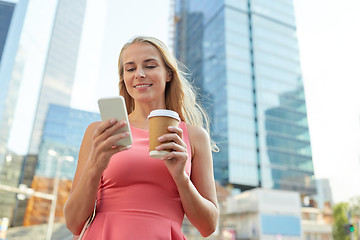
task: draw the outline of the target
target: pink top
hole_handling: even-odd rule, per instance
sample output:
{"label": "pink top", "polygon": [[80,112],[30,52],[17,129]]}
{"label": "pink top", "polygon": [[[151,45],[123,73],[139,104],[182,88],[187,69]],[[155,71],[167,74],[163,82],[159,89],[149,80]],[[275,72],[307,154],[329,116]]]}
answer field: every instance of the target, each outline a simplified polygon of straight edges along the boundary
{"label": "pink top", "polygon": [[[88,240],[127,240],[131,239],[142,240],[182,240],[186,239],[181,230],[184,215],[184,211],[176,185],[163,161],[149,156],[149,137],[148,130],[140,129],[130,126],[133,139],[133,143],[131,149],[113,155],[107,168],[103,173],[97,196],[97,203],[96,216],[93,222],[87,230],[83,239]],[[187,146],[188,158],[186,165],[186,171],[190,176],[191,166],[191,148],[186,124],[182,121],[179,127],[183,129],[183,139]]]}

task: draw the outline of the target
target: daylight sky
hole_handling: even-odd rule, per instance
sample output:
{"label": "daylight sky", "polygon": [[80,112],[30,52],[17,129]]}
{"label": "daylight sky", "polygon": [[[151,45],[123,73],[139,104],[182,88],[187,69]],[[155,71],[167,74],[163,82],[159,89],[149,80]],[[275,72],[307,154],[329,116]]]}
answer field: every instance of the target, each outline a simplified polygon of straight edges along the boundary
{"label": "daylight sky", "polygon": [[[332,188],[335,202],[346,201],[351,197],[360,194],[360,163],[359,159],[360,153],[360,48],[360,1],[356,0],[295,0],[295,5],[301,61],[302,66],[310,132],[315,172],[316,178],[328,178]],[[117,95],[117,58],[122,45],[134,35],[150,35],[161,39],[166,43],[170,42],[168,38],[169,28],[169,0],[150,1],[146,0],[135,0],[129,1],[109,0],[107,5],[102,1],[89,0],[79,60],[79,69],[76,76],[72,106],[76,108],[97,111],[96,99],[103,96]],[[105,30],[102,26],[106,23]],[[85,95],[84,88],[88,91]]]}

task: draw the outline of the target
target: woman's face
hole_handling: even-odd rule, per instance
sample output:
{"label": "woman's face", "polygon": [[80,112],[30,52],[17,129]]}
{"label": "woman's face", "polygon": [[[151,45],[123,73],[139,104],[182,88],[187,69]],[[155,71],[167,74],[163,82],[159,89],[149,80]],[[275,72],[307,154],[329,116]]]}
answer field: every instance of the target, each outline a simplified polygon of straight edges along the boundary
{"label": "woman's face", "polygon": [[162,105],[165,103],[165,92],[166,82],[171,80],[170,76],[166,69],[160,54],[154,46],[146,43],[133,43],[124,51],[123,58],[124,82],[129,95],[137,102],[142,102],[151,104]]}

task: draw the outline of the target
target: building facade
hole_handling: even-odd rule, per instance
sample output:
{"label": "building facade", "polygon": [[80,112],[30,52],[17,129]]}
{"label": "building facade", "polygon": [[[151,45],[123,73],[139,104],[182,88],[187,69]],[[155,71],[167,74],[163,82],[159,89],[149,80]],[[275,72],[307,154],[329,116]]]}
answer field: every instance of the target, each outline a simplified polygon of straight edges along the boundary
{"label": "building facade", "polygon": [[59,0],[57,6],[47,57],[42,80],[41,86],[31,138],[29,150],[29,154],[34,155],[38,154],[42,134],[42,130],[49,104],[58,104],[70,106],[73,85],[74,81],[80,42],[81,37],[86,5],[86,0],[73,1],[69,0]]}
{"label": "building facade", "polygon": [[199,0],[177,0],[175,6],[175,14],[176,34],[174,48],[177,56],[189,69],[194,83],[201,91],[203,104],[210,114],[212,121],[212,136],[220,148],[220,152],[214,154],[214,162],[215,178],[223,184],[231,184],[242,190],[246,190],[257,187],[296,191],[306,195],[312,195],[316,193],[314,174],[301,69],[300,64],[293,1],[283,0],[272,2],[261,0]]}
{"label": "building facade", "polygon": [[1,63],[2,55],[6,41],[12,18],[15,6],[15,3],[6,1],[0,1],[0,65]]}
{"label": "building facade", "polygon": [[[86,8],[86,0],[82,0],[74,2],[69,0],[51,0],[47,1],[37,0],[16,0],[8,1],[7,6],[13,6],[12,18],[8,31],[0,65],[0,166],[10,165],[7,161],[8,156],[17,156],[17,160],[21,161],[21,165],[15,186],[22,184],[31,186],[37,162],[46,114],[51,103],[70,106],[73,86],[77,64],[79,48]],[[11,226],[21,225],[27,201],[16,201]],[[0,167],[1,172],[5,172],[5,168]],[[22,155],[23,159],[19,159]]]}
{"label": "building facade", "polygon": [[[89,112],[55,104],[50,104],[45,119],[38,158],[38,161],[34,175],[49,178],[55,178],[57,162],[61,157],[70,156],[74,158],[74,161],[70,162],[66,161],[62,161],[61,169],[58,169],[60,178],[64,179],[72,180],[75,173],[80,145],[86,129],[89,124],[95,121],[101,121],[99,113]],[[53,155],[48,153],[52,151]]]}
{"label": "building facade", "polygon": [[0,164],[4,163],[7,150],[7,143],[11,126],[13,122],[14,114],[15,110],[13,105],[16,105],[21,81],[17,74],[21,67],[21,63],[17,65],[15,63],[19,58],[17,58],[17,50],[19,46],[19,42],[23,25],[28,2],[28,0],[21,1],[0,1]]}
{"label": "building facade", "polygon": [[[77,160],[81,143],[87,126],[92,122],[101,120],[99,113],[88,112],[50,103],[46,116],[43,129],[39,153],[33,180],[30,187],[36,191],[43,192],[52,193],[54,186],[54,178],[60,179],[56,209],[55,214],[55,221],[63,221],[63,211],[64,205],[69,195],[77,164]],[[33,197],[28,200],[23,220],[23,225],[27,226],[36,224],[47,223],[50,211],[51,202],[45,199]],[[74,161],[68,161],[69,159]]]}

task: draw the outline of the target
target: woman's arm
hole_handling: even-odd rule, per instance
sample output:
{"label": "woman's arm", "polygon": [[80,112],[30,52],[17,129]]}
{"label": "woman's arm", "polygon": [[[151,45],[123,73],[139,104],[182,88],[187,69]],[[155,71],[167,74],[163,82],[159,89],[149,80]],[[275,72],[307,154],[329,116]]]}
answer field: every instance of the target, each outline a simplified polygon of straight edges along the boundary
{"label": "woman's arm", "polygon": [[174,151],[164,156],[164,160],[177,186],[184,210],[189,220],[199,231],[205,237],[211,235],[215,230],[217,225],[219,214],[215,185],[210,140],[207,132],[203,129],[192,125],[188,125],[188,131],[193,153],[192,160],[191,178],[185,173],[185,166],[187,158],[186,144],[182,140],[182,131],[178,128],[170,128],[169,131],[177,133],[179,138],[171,134],[164,135],[161,141],[172,140],[172,143],[164,143],[157,149],[170,149]]}
{"label": "woman's arm", "polygon": [[211,235],[215,230],[217,225],[219,214],[213,170],[213,163],[211,151],[211,143],[207,132],[203,129],[192,125],[188,125],[189,136],[193,151],[192,157],[191,180],[187,177],[176,183],[178,187],[183,206],[186,214],[189,220],[199,231],[204,237]]}
{"label": "woman's arm", "polygon": [[125,126],[125,122],[116,122],[116,120],[110,120],[103,122],[95,122],[89,125],[86,131],[80,148],[77,167],[69,197],[64,207],[64,214],[67,228],[75,235],[79,234],[88,217],[92,214],[101,177],[109,162],[112,155],[122,150],[126,150],[126,147],[114,147],[114,143],[118,140],[125,137],[129,133],[124,133],[113,135],[115,131]]}

